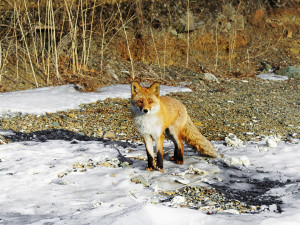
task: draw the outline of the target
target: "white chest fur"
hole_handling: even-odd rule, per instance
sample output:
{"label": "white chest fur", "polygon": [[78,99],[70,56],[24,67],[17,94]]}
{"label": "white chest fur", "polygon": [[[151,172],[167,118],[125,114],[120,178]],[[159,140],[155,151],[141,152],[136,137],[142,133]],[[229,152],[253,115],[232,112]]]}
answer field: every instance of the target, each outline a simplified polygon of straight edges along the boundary
{"label": "white chest fur", "polygon": [[156,139],[161,135],[162,131],[162,124],[159,117],[158,117],[156,113],[154,114],[150,113],[148,114],[136,115],[134,116],[134,120],[136,127],[138,131],[142,136],[147,135],[153,136],[151,137],[154,139]]}

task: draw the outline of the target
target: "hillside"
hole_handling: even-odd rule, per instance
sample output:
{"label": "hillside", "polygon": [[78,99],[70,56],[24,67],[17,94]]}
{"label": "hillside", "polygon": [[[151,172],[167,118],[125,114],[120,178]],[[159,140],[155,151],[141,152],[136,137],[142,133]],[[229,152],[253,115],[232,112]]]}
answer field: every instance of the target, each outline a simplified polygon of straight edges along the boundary
{"label": "hillside", "polygon": [[14,2],[0,1],[0,92],[71,83],[80,84],[85,91],[90,91],[107,84],[131,82],[132,79],[168,82],[189,80],[199,73],[211,72],[218,77],[227,77],[236,78],[253,76],[263,69],[279,69],[290,65],[299,67],[300,39],[300,0],[275,1],[277,0],[242,1],[226,0],[221,2],[204,0],[195,1],[167,0],[147,1],[135,0],[111,1],[90,0],[84,1],[54,0],[30,1],[17,0]]}

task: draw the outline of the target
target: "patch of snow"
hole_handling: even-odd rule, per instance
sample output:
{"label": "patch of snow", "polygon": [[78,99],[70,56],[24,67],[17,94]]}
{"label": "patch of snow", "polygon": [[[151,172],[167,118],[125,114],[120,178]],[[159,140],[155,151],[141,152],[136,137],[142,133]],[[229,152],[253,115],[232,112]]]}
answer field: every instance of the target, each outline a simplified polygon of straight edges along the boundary
{"label": "patch of snow", "polygon": [[284,81],[289,79],[288,76],[276,75],[278,74],[272,73],[263,73],[256,76],[264,80],[279,81]]}
{"label": "patch of snow", "polygon": [[[44,114],[47,112],[54,113],[58,111],[64,111],[70,109],[78,109],[80,104],[90,103],[109,98],[130,98],[130,85],[115,85],[103,87],[97,92],[82,93],[77,90],[74,85],[65,85],[53,87],[46,87],[29,90],[14,92],[0,93],[0,114],[15,113]],[[184,87],[173,87],[161,85],[161,95],[165,95],[174,92],[191,92],[191,89]]]}

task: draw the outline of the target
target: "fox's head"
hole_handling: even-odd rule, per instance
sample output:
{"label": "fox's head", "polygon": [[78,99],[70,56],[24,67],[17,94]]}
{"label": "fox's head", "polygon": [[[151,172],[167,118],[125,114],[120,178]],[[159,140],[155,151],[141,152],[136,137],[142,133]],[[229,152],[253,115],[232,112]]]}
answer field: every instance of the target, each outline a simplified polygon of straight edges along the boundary
{"label": "fox's head", "polygon": [[157,112],[159,108],[159,101],[160,85],[159,83],[155,83],[150,86],[152,87],[147,88],[143,87],[139,84],[137,82],[133,82],[131,86],[131,106],[134,113],[144,114]]}

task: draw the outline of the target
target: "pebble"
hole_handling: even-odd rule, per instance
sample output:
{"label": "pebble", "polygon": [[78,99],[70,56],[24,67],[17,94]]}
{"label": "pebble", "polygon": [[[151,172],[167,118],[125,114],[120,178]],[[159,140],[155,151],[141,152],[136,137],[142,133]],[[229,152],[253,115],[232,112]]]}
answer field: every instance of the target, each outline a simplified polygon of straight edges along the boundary
{"label": "pebble", "polygon": [[249,158],[245,156],[240,156],[242,157],[237,158],[239,157],[233,157],[224,159],[224,162],[229,166],[236,166],[240,167],[244,166],[245,167],[249,167],[250,163]]}
{"label": "pebble", "polygon": [[[226,79],[219,83],[198,81],[188,86],[195,91],[192,93],[175,93],[170,95],[181,101],[185,105],[190,116],[202,134],[210,140],[225,140],[229,133],[235,134],[236,138],[243,141],[254,140],[258,137],[269,136],[277,134],[281,135],[283,139],[291,135],[295,138],[300,138],[299,125],[299,112],[297,100],[299,93],[300,80],[295,79],[292,83],[285,82],[266,82],[262,80],[254,79],[246,79],[250,82],[244,82]],[[129,99],[120,99],[109,99],[89,104],[82,104],[79,109],[41,115],[27,115],[17,114],[0,118],[0,130],[12,130],[18,132],[30,133],[36,131],[56,129],[62,129],[77,133],[91,137],[104,137],[115,140],[124,140],[134,142],[138,142],[143,141],[136,130],[131,117],[130,104]],[[234,104],[227,102],[232,100]],[[256,122],[251,121],[254,117]],[[6,133],[1,135],[6,137]]]}
{"label": "pebble", "polygon": [[115,139],[116,138],[116,134],[115,133],[111,131],[108,131],[104,133],[103,137],[107,139]]}
{"label": "pebble", "polygon": [[138,184],[142,184],[146,187],[149,187],[150,186],[150,182],[143,177],[144,176],[138,175],[136,176],[132,178],[131,177],[131,182]]}
{"label": "pebble", "polygon": [[280,142],[280,137],[272,136],[268,137],[267,136],[266,142],[267,146],[271,148],[275,148],[279,145],[277,144],[279,140]]}
{"label": "pebble", "polygon": [[186,201],[185,197],[181,196],[175,196],[171,201],[171,205],[174,206],[179,206],[186,205]]}
{"label": "pebble", "polygon": [[209,213],[213,213],[224,212],[236,214],[254,212],[258,211],[258,206],[248,205],[237,200],[231,199],[227,199],[224,194],[220,193],[215,189],[210,187],[192,186],[187,186],[172,192],[163,192],[161,193],[167,196],[171,196],[170,205],[173,206],[178,206],[178,205],[200,210]]}
{"label": "pebble", "polygon": [[237,138],[236,135],[235,135],[231,133],[226,137],[225,138],[225,143],[228,145],[226,146],[230,146],[240,148],[245,147],[245,145],[244,145],[242,140]]}
{"label": "pebble", "polygon": [[210,73],[202,73],[204,74],[200,74],[199,77],[199,78],[203,80],[216,82],[219,83],[219,81],[215,76],[214,74]]}

